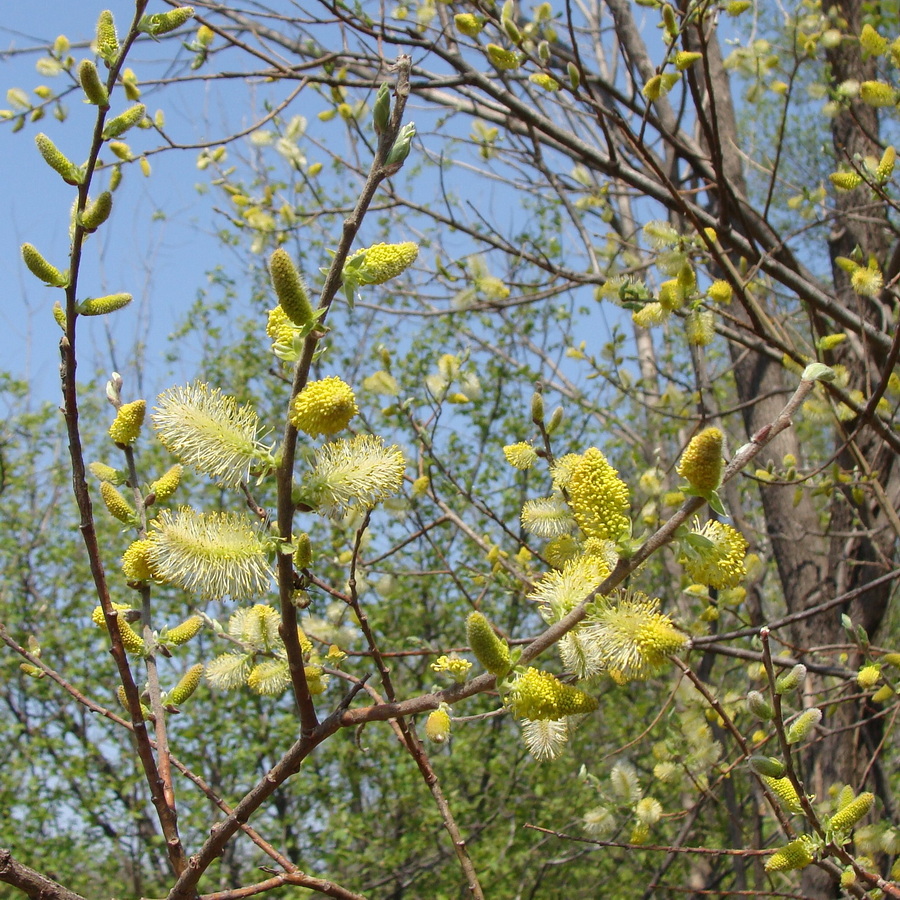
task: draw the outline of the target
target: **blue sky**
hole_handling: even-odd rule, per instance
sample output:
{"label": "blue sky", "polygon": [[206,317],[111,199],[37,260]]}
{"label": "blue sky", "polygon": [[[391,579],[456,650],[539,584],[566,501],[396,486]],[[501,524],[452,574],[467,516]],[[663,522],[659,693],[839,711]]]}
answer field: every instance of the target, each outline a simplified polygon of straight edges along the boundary
{"label": "blue sky", "polygon": [[[156,371],[170,331],[195,296],[219,250],[211,232],[210,199],[200,197],[193,186],[204,179],[195,167],[195,153],[175,153],[153,156],[151,178],[144,178],[134,165],[126,173],[116,199],[112,220],[87,245],[79,297],[126,291],[135,295],[134,304],[122,313],[85,321],[79,333],[80,380],[96,380],[101,391],[104,378],[94,371],[117,365],[126,375],[130,363],[128,355],[136,340],[146,342],[149,369]],[[68,215],[75,193],[41,159],[34,145],[34,135],[44,130],[74,162],[81,162],[86,154],[96,108],[84,105],[78,92],[65,98],[70,117],[63,124],[50,115],[14,134],[8,123],[0,124],[0,153],[5,214],[0,225],[0,265],[6,277],[0,312],[0,368],[32,381],[37,400],[58,400],[58,342],[60,333],[50,313],[53,303],[63,292],[43,286],[23,267],[19,249],[23,241],[33,243],[54,265],[65,268],[68,249]],[[76,62],[90,54],[84,42],[93,35],[96,10],[89,4],[43,3],[9,5],[0,26],[0,108],[11,108],[5,97],[8,88],[22,88],[37,102],[33,89],[43,83],[57,90],[68,82],[65,74],[49,79],[34,69],[39,53],[15,53],[53,41],[59,33],[68,36]],[[204,122],[182,97],[165,95],[165,119],[181,137],[197,138]],[[156,68],[152,43],[136,50],[130,63],[141,79]],[[106,0],[122,31],[133,13],[133,2]],[[157,143],[151,134],[135,131],[127,136],[135,153]],[[156,109],[152,90],[144,97],[151,112]],[[121,95],[113,105],[114,113],[127,102]],[[100,177],[96,194],[107,179]]]}

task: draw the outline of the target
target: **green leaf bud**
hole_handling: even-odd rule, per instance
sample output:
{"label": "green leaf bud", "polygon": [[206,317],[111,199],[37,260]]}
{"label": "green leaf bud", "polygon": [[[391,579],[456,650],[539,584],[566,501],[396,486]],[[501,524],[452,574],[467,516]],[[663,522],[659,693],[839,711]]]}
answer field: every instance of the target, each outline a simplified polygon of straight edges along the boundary
{"label": "green leaf bud", "polygon": [[278,298],[279,304],[286,315],[296,326],[304,327],[313,321],[314,315],[307,286],[287,252],[282,248],[278,248],[272,254],[269,261],[269,271],[272,284]]}
{"label": "green leaf bud", "polygon": [[121,114],[108,121],[103,129],[102,138],[106,141],[120,136],[142,121],[146,115],[146,108],[144,104],[136,104]]}
{"label": "green leaf bud", "polygon": [[821,721],[822,715],[822,711],[817,708],[811,708],[806,710],[792,723],[787,732],[786,736],[788,744],[795,744],[806,739],[811,731]]}
{"label": "green leaf bud", "polygon": [[198,615],[193,615],[177,626],[165,632],[161,637],[166,643],[177,646],[185,644],[195,637],[203,627],[204,621],[202,617]]}
{"label": "green leaf bud", "polygon": [[111,483],[103,481],[100,486],[101,497],[109,513],[115,518],[127,524],[133,522],[135,515],[135,511],[123,496]]}
{"label": "green leaf bud", "polygon": [[76,166],[60,151],[46,134],[40,133],[35,136],[35,143],[45,162],[61,176],[65,182],[71,185],[78,185],[82,183],[84,175],[80,168]]}
{"label": "green leaf bud", "polygon": [[509,648],[505,642],[495,634],[490,624],[484,615],[477,611],[471,613],[467,620],[467,640],[476,657],[486,670],[499,677],[503,677],[508,673],[510,666],[510,653]]}
{"label": "green leaf bud", "polygon": [[104,9],[99,16],[96,29],[96,45],[98,54],[107,64],[111,64],[118,54],[119,44],[112,12]]}
{"label": "green leaf bud", "polygon": [[109,96],[106,87],[102,82],[95,64],[91,59],[84,59],[78,66],[77,74],[79,82],[89,103],[95,105],[104,110],[109,109]]}
{"label": "green leaf bud", "polygon": [[168,702],[176,706],[179,706],[188,700],[195,691],[199,684],[204,670],[204,666],[201,662],[190,667],[177,684],[169,693],[167,698]]}
{"label": "green leaf bud", "polygon": [[376,134],[380,135],[386,130],[390,122],[391,102],[391,91],[389,83],[383,83],[379,88],[376,97],[373,110],[373,127]]}
{"label": "green leaf bud", "polygon": [[547,423],[546,430],[548,434],[552,434],[559,428],[562,423],[564,415],[564,410],[562,406],[557,406],[552,413],[549,422]]}
{"label": "green leaf bud", "polygon": [[775,692],[780,695],[791,693],[805,680],[807,672],[806,666],[802,664],[797,664],[788,672],[782,675],[776,680],[775,687]]}
{"label": "green leaf bud", "polygon": [[90,473],[100,481],[105,481],[115,485],[123,484],[126,479],[123,473],[116,469],[108,465],[97,462],[92,462],[88,467]]}
{"label": "green leaf bud", "polygon": [[847,831],[857,824],[872,808],[875,798],[873,792],[864,792],[845,806],[831,818],[830,826],[833,831]]}
{"label": "green leaf bud", "polygon": [[408,156],[411,148],[411,142],[416,133],[415,123],[409,123],[401,128],[395,141],[385,161],[385,167],[394,171],[399,170],[405,160]]}
{"label": "green leaf bud", "polygon": [[96,298],[90,298],[86,299],[80,303],[77,310],[80,315],[87,316],[96,316],[105,315],[123,308],[129,304],[133,299],[131,294],[127,293],[119,293]]}
{"label": "green leaf bud", "polygon": [[749,711],[758,718],[765,721],[773,719],[774,711],[771,705],[766,699],[761,692],[753,690],[748,693],[747,698],[747,703]]}
{"label": "green leaf bud", "polygon": [[749,763],[752,770],[759,775],[777,779],[783,777],[785,772],[785,764],[776,758],[759,755],[750,756]]}
{"label": "green leaf bud", "polygon": [[40,280],[49,286],[60,287],[67,287],[69,280],[68,272],[63,273],[48,262],[32,244],[24,243],[21,247],[22,258],[28,269]]}
{"label": "green leaf bud", "polygon": [[110,191],[104,191],[92,202],[88,202],[81,215],[81,223],[85,230],[89,232],[94,232],[106,221],[111,213],[112,205],[112,195]]}
{"label": "green leaf bud", "polygon": [[766,862],[765,866],[766,872],[777,872],[801,869],[807,866],[813,861],[808,842],[800,838],[777,850]]}
{"label": "green leaf bud", "polygon": [[540,427],[544,422],[545,412],[543,396],[541,390],[535,390],[532,396],[531,403],[531,416],[532,422]]}
{"label": "green leaf bud", "polygon": [[803,371],[801,377],[803,381],[817,381],[828,382],[833,381],[836,376],[834,369],[822,363],[810,363]]}
{"label": "green leaf bud", "polygon": [[668,36],[673,37],[677,36],[679,30],[674,8],[669,3],[665,3],[662,8],[662,17],[665,30]]}
{"label": "green leaf bud", "polygon": [[502,26],[507,36],[512,43],[516,45],[520,44],[522,40],[522,35],[520,30],[514,21],[510,18],[502,18]]}
{"label": "green leaf bud", "polygon": [[576,91],[580,84],[580,72],[576,64],[570,61],[567,65],[567,72],[572,90]]}
{"label": "green leaf bud", "polygon": [[189,6],[175,8],[166,12],[143,17],[139,24],[139,30],[153,36],[157,36],[168,33],[180,27],[194,15],[194,8]]}
{"label": "green leaf bud", "polygon": [[297,568],[302,570],[308,568],[312,562],[312,551],[311,542],[308,533],[304,532],[297,536],[295,541],[296,547],[294,554],[294,563]]}

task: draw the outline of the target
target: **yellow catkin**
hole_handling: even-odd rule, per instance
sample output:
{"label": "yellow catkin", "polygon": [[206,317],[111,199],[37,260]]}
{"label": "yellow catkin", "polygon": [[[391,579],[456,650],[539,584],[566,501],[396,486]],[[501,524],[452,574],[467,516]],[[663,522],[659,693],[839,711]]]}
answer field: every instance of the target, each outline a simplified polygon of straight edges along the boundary
{"label": "yellow catkin", "polygon": [[139,436],[146,412],[146,402],[142,399],[121,405],[117,413],[116,417],[109,430],[109,434],[115,443],[122,445],[132,444]]}
{"label": "yellow catkin", "polygon": [[479,612],[472,612],[467,619],[467,639],[473,653],[486,670],[500,677],[506,675],[510,667],[510,652],[507,644],[496,635],[486,617]]}
{"label": "yellow catkin", "polygon": [[432,742],[438,744],[442,744],[446,742],[450,736],[451,722],[449,715],[442,707],[431,712],[426,720],[425,729],[426,737]]}
{"label": "yellow catkin", "polygon": [[204,671],[204,665],[199,663],[190,667],[177,684],[170,692],[168,698],[169,702],[177,706],[181,705],[188,700],[198,687]]}
{"label": "yellow catkin", "polygon": [[831,828],[836,831],[846,831],[854,826],[871,810],[875,798],[873,792],[863,792],[832,817],[830,824]]}
{"label": "yellow catkin", "polygon": [[687,480],[690,486],[700,491],[707,492],[714,490],[718,487],[721,480],[723,462],[722,453],[724,438],[722,431],[716,427],[708,427],[693,437],[685,451],[677,467],[677,473]]}
{"label": "yellow catkin", "polygon": [[359,412],[352,389],[336,375],[321,380],[308,383],[293,400],[290,409],[290,420],[295,427],[313,437],[320,435],[332,435],[346,428],[352,418]]}

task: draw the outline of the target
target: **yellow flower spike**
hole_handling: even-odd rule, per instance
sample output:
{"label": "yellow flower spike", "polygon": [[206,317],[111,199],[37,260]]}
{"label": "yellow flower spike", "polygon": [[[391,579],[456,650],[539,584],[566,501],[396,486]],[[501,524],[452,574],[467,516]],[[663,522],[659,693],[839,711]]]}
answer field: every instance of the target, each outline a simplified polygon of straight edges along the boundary
{"label": "yellow flower spike", "polygon": [[713,282],[707,290],[707,296],[715,302],[721,304],[726,305],[731,302],[733,295],[733,290],[730,284],[724,280],[720,279]]}
{"label": "yellow flower spike", "polygon": [[326,690],[328,677],[323,674],[323,670],[320,666],[312,665],[306,665],[304,669],[310,694],[314,696],[322,693]]}
{"label": "yellow flower spike", "polygon": [[874,664],[863,666],[859,671],[856,679],[859,687],[863,690],[869,690],[877,684],[881,676],[881,666]]}
{"label": "yellow flower spike", "polygon": [[[117,699],[123,709],[130,714],[130,709],[127,700],[124,687],[120,684],[116,690]],[[142,717],[146,720],[152,719],[152,715],[150,709],[143,702],[140,706]]]}
{"label": "yellow flower spike", "polygon": [[201,662],[192,666],[187,670],[174,688],[169,693],[167,698],[168,702],[176,706],[179,706],[187,701],[196,690],[199,684],[204,671],[204,666]]}
{"label": "yellow flower spike", "polygon": [[669,656],[682,650],[688,642],[687,637],[676,629],[669,617],[659,612],[659,601],[639,592],[627,592],[615,603],[604,601],[590,614],[581,633],[583,640],[609,671],[618,673],[621,683],[649,678],[666,665]]}
{"label": "yellow flower spike", "polygon": [[517,442],[517,443],[505,446],[503,450],[504,455],[508,463],[515,468],[524,470],[530,469],[538,461],[538,456],[532,445],[526,442]]}
{"label": "yellow flower spike", "polygon": [[677,71],[683,71],[689,68],[702,58],[702,54],[698,52],[682,51],[678,51],[674,58]]}
{"label": "yellow flower spike", "polygon": [[871,25],[867,23],[862,27],[859,37],[860,46],[863,51],[863,58],[864,60],[872,56],[880,56],[886,53],[888,49],[888,41],[877,32]]}
{"label": "yellow flower spike", "polygon": [[568,483],[569,503],[576,521],[586,536],[615,541],[628,531],[631,523],[627,514],[629,503],[629,494],[627,486],[618,476],[617,470],[611,466],[602,452],[596,448],[590,448],[572,467]]}
{"label": "yellow flower spike", "polygon": [[813,861],[808,842],[800,838],[791,842],[774,853],[765,863],[765,871],[770,872],[778,872],[794,870],[805,868]]}
{"label": "yellow flower spike", "polygon": [[897,93],[893,87],[886,83],[874,80],[869,80],[861,83],[859,90],[859,98],[866,104],[874,108],[892,106],[897,102]]}
{"label": "yellow flower spike", "polygon": [[67,319],[66,314],[58,300],[56,301],[52,309],[52,312],[54,319],[64,333],[67,329]]}
{"label": "yellow flower spike", "polygon": [[153,543],[148,552],[149,562],[155,578],[209,598],[219,599],[228,596],[239,601],[263,595],[269,588],[272,576],[267,560],[270,545],[256,523],[243,513],[198,513],[186,506],[175,512],[164,509],[152,523],[153,529],[147,538]]}
{"label": "yellow flower spike", "polygon": [[858,266],[851,276],[851,286],[856,293],[862,296],[877,297],[880,293],[883,287],[883,276],[876,263],[871,262],[867,267]]}
{"label": "yellow flower spike", "polygon": [[107,90],[100,78],[96,66],[92,60],[84,58],[79,65],[77,71],[78,80],[89,103],[95,105],[104,110],[109,108],[109,98]]}
{"label": "yellow flower spike", "polygon": [[787,813],[796,814],[802,812],[802,807],[799,796],[796,790],[788,777],[777,778],[766,776],[762,776],[762,780],[777,798]]}
{"label": "yellow flower spike", "polygon": [[155,499],[157,503],[166,501],[172,496],[180,483],[183,468],[180,464],[176,464],[171,467],[158,479],[153,482],[150,486],[150,491],[155,495]]}
{"label": "yellow flower spike", "polygon": [[689,344],[700,347],[711,344],[715,336],[713,312],[706,310],[700,309],[691,311],[685,319],[686,336]]}
{"label": "yellow flower spike", "polygon": [[711,519],[698,531],[692,532],[702,539],[701,546],[693,546],[688,538],[683,546],[684,554],[679,560],[692,581],[720,590],[737,586],[746,574],[744,563],[747,547],[747,542],[741,534],[731,526]]}
{"label": "yellow flower spike", "polygon": [[494,43],[489,43],[486,48],[487,55],[490,62],[500,71],[511,71],[519,68],[521,60],[519,54],[514,51],[508,50]]}
{"label": "yellow flower spike", "polygon": [[135,513],[134,509],[116,488],[108,482],[101,482],[100,489],[101,498],[110,514],[115,518],[124,523],[129,524],[134,521]]}
{"label": "yellow flower spike", "polygon": [[96,30],[96,45],[98,54],[109,64],[114,60],[118,53],[119,45],[112,12],[104,9],[99,15]]}
{"label": "yellow flower spike", "polygon": [[560,719],[567,716],[585,714],[598,709],[598,700],[572,685],[565,684],[551,674],[529,666],[514,682],[506,701],[516,717],[532,720]]}
{"label": "yellow flower spike", "polygon": [[77,309],[78,313],[83,316],[99,316],[108,314],[119,310],[130,304],[133,298],[131,294],[127,293],[119,293],[96,298],[90,298],[86,299],[80,303]]}
{"label": "yellow flower spike", "polygon": [[103,140],[106,141],[117,138],[141,122],[146,117],[146,108],[144,104],[136,104],[124,112],[117,116],[107,122],[103,130],[102,135]]}
{"label": "yellow flower spike", "polygon": [[550,76],[545,73],[534,73],[529,76],[529,81],[537,85],[543,89],[551,93],[560,90],[560,83]]}
{"label": "yellow flower spike", "polygon": [[23,260],[30,272],[47,285],[55,287],[66,287],[69,282],[69,272],[63,272],[50,264],[31,243],[23,243],[21,249]]}
{"label": "yellow flower spike", "polygon": [[428,740],[437,744],[443,744],[449,739],[451,727],[451,720],[446,708],[446,704],[442,704],[438,709],[432,711],[427,718],[425,726],[425,733]]}
{"label": "yellow flower spike", "polygon": [[[118,625],[124,649],[129,653],[136,654],[143,654],[145,649],[144,641],[123,616],[117,616]],[[101,606],[97,606],[92,613],[92,620],[97,627],[106,628],[105,617]],[[126,611],[132,608],[126,604],[112,603],[113,608],[117,611]]]}
{"label": "yellow flower spike", "polygon": [[469,37],[475,37],[481,32],[484,26],[483,20],[479,17],[468,13],[454,15],[454,23],[457,30]]}
{"label": "yellow flower spike", "polygon": [[260,695],[269,696],[281,695],[290,683],[290,674],[287,661],[280,659],[267,659],[254,666],[247,676],[246,682],[249,687]]}
{"label": "yellow flower spike", "polygon": [[876,178],[881,185],[889,180],[893,173],[896,160],[896,150],[893,145],[889,145],[885,150],[880,160],[875,172]]}
{"label": "yellow flower spike", "polygon": [[95,231],[108,219],[112,209],[112,195],[110,191],[104,191],[93,201],[88,203],[81,215],[81,223],[85,230],[90,233]]}
{"label": "yellow flower spike", "polygon": [[845,832],[854,827],[872,808],[875,798],[872,792],[864,792],[847,804],[830,819],[830,828],[834,831]]}
{"label": "yellow flower spike", "polygon": [[667,311],[673,311],[681,308],[684,301],[684,288],[677,278],[662,282],[660,286],[658,301],[661,307]]}
{"label": "yellow flower spike", "polygon": [[195,615],[190,617],[175,627],[164,632],[163,639],[166,643],[177,646],[185,644],[194,638],[203,627],[204,621],[200,615]]}
{"label": "yellow flower spike", "polygon": [[327,443],[316,452],[315,468],[305,479],[301,494],[301,500],[322,514],[338,517],[353,509],[369,509],[399,492],[407,462],[396,444],[386,447],[380,436],[358,435],[350,440],[343,439]]}
{"label": "yellow flower spike", "polygon": [[116,417],[109,430],[109,435],[117,445],[129,445],[138,439],[146,411],[146,402],[142,400],[137,400],[123,405],[118,409]]}
{"label": "yellow flower spike", "polygon": [[35,143],[45,162],[60,175],[67,184],[74,185],[80,185],[84,178],[84,173],[63,154],[46,134],[40,133],[35,136]]}
{"label": "yellow flower spike", "polygon": [[335,375],[321,380],[309,382],[292,401],[290,411],[290,421],[299,430],[313,437],[321,435],[332,435],[346,428],[352,418],[359,412],[352,389],[343,380]]}
{"label": "yellow flower spike", "polygon": [[149,557],[149,552],[152,547],[152,542],[145,539],[135,541],[126,549],[121,561],[123,573],[129,581],[146,581],[153,578],[153,572]]}
{"label": "yellow flower spike", "polygon": [[844,192],[852,191],[863,182],[862,176],[855,172],[849,170],[844,172],[836,172],[829,175],[829,179],[837,190]]}
{"label": "yellow flower spike", "polygon": [[152,417],[160,442],[185,464],[199,472],[214,477],[220,485],[236,487],[248,478],[252,468],[272,465],[269,450],[258,441],[259,419],[251,404],[237,404],[236,399],[202,382],[169,388],[159,395]]}
{"label": "yellow flower spike", "polygon": [[141,21],[141,30],[154,36],[165,34],[177,29],[187,22],[194,14],[194,8],[189,6],[183,6],[165,12],[144,17]]}
{"label": "yellow flower spike", "polygon": [[720,428],[710,427],[695,435],[689,443],[676,469],[677,473],[687,480],[691,487],[702,492],[709,492],[717,489],[721,481],[723,462],[722,454],[723,450],[724,436]]}
{"label": "yellow flower spike", "polygon": [[418,254],[419,247],[413,241],[393,244],[379,243],[358,251],[349,257],[345,265],[345,277],[352,278],[358,285],[375,285],[382,284],[398,276],[413,264]]}
{"label": "yellow flower spike", "polygon": [[487,671],[499,677],[505,676],[509,671],[511,663],[509,648],[505,641],[497,636],[487,619],[482,613],[475,611],[470,614],[467,620],[467,641],[477,659]]}
{"label": "yellow flower spike", "polygon": [[455,683],[462,683],[466,680],[469,671],[472,667],[472,663],[465,659],[459,657],[442,655],[435,662],[431,664],[431,669],[436,673],[448,675]]}
{"label": "yellow flower spike", "polygon": [[632,318],[635,324],[643,328],[650,328],[662,324],[670,316],[670,311],[664,307],[658,302],[653,301],[646,304],[640,309],[632,312]]}
{"label": "yellow flower spike", "polygon": [[281,309],[290,321],[301,328],[310,324],[315,317],[310,300],[308,287],[287,252],[282,248],[278,248],[272,254],[269,261],[269,272]]}

